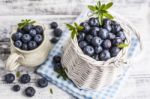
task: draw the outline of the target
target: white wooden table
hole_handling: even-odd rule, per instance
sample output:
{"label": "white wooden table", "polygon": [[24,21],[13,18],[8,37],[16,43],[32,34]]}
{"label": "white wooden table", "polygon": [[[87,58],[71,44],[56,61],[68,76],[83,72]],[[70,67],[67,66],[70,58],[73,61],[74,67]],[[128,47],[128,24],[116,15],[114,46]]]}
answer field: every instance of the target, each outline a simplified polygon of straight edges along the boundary
{"label": "white wooden table", "polygon": [[[49,83],[48,87],[43,89],[37,88],[35,85],[36,79],[41,77],[33,73],[34,69],[21,67],[16,71],[21,71],[21,74],[25,73],[29,73],[30,74],[32,79],[30,83],[25,85],[21,85],[21,91],[16,93],[11,90],[11,87],[15,84],[5,84],[3,81],[3,75],[7,73],[4,69],[5,62],[7,58],[10,53],[9,48],[9,39],[8,39],[12,29],[12,27],[22,19],[33,19],[47,25],[53,21],[56,21],[64,31],[65,27],[64,23],[71,23],[82,11],[88,3],[86,0],[0,0],[0,98],[3,99],[24,99],[28,98],[23,95],[23,90],[28,86],[33,86],[36,90],[36,95],[31,99],[72,99],[73,97],[69,95],[65,92],[53,85]],[[150,51],[149,44],[150,46],[150,33],[148,33],[148,27],[150,27],[150,18],[149,20],[149,21],[145,20],[141,20],[141,16],[145,17],[142,19],[148,19],[148,15],[150,17],[150,11],[146,11],[150,8],[150,4],[149,0],[114,0],[114,2],[117,2],[114,8],[113,8],[116,12],[120,13],[126,17],[133,22],[140,31],[142,35],[144,43],[143,42],[144,47],[143,54],[142,53],[140,60],[131,68],[133,68],[131,72],[130,73],[129,78],[126,82],[124,86],[117,97],[117,99],[150,99],[150,87],[148,86],[150,83],[150,70],[149,66],[150,62],[150,58],[148,54]],[[133,9],[132,6],[137,6],[137,4],[140,8],[142,4],[148,7],[146,8],[144,7],[142,11],[137,13],[137,9]],[[136,17],[130,16],[129,12],[134,14],[137,15],[137,19],[132,19]],[[53,90],[53,94],[50,93],[49,90],[51,87]],[[16,83],[18,82],[17,78],[15,82]],[[124,9],[129,9],[128,11]],[[141,15],[140,17],[138,16]],[[15,70],[14,73],[16,72]]]}

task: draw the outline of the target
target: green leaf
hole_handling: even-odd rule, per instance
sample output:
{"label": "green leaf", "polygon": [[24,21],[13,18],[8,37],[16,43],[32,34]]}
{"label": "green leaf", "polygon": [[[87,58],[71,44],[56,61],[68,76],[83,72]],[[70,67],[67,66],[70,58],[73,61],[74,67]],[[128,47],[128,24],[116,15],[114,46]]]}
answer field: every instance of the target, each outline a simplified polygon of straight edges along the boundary
{"label": "green leaf", "polygon": [[71,37],[73,40],[76,35],[75,31],[72,31],[71,36]]}
{"label": "green leaf", "polygon": [[106,18],[113,19],[114,18],[111,14],[107,13],[103,13],[103,16],[108,17]]}
{"label": "green leaf", "polygon": [[19,78],[21,74],[20,71],[17,71],[16,73],[16,77]]}
{"label": "green leaf", "polygon": [[128,46],[128,44],[120,43],[122,44],[116,45],[120,48],[124,48]]}
{"label": "green leaf", "polygon": [[65,25],[67,26],[69,30],[73,30],[74,28],[72,25],[68,24]]}
{"label": "green leaf", "polygon": [[105,6],[105,4],[103,4],[100,8],[102,11]]}
{"label": "green leaf", "polygon": [[103,19],[102,15],[99,15],[98,18],[100,25],[104,24],[103,23]]}
{"label": "green leaf", "polygon": [[96,7],[92,5],[88,5],[88,8],[92,11],[94,12],[96,9]]}
{"label": "green leaf", "polygon": [[106,4],[104,8],[101,10],[106,10],[110,8],[111,6],[112,8],[113,2],[109,2],[111,3]]}
{"label": "green leaf", "polygon": [[27,19],[23,20],[23,18],[19,24],[18,22],[18,28],[21,29],[27,25],[29,24],[33,24],[37,21],[32,21],[31,19]]}
{"label": "green leaf", "polygon": [[50,93],[53,94],[53,91],[50,87]]}

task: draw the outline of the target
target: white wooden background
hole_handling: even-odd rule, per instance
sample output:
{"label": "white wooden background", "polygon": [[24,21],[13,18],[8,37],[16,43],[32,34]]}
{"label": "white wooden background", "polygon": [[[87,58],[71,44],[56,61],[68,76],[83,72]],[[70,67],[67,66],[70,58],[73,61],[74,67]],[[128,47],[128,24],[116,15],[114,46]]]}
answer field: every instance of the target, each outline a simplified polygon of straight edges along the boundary
{"label": "white wooden background", "polygon": [[[55,86],[51,84],[46,88],[42,89],[36,88],[35,85],[36,79],[40,77],[32,72],[35,70],[31,68],[25,68],[23,67],[18,69],[17,71],[21,71],[21,74],[28,72],[32,75],[32,82],[26,85],[21,85],[21,91],[16,93],[9,89],[15,84],[5,84],[3,81],[3,76],[8,72],[4,70],[5,61],[10,53],[9,48],[9,39],[8,39],[11,32],[13,26],[22,19],[26,18],[30,18],[38,21],[44,24],[48,24],[53,21],[54,21],[58,22],[60,27],[64,30],[65,29],[64,24],[65,23],[70,23],[84,10],[86,5],[89,3],[88,0],[0,0],[0,99],[24,99],[28,98],[24,96],[23,93],[24,88],[30,85],[35,87],[37,92],[35,96],[31,99],[72,99],[73,97],[69,95],[65,92]],[[134,25],[138,28],[141,33],[144,43],[143,42],[144,48],[143,53],[140,58],[138,62],[131,68],[133,68],[130,72],[129,78],[126,82],[124,86],[121,90],[116,99],[150,99],[150,87],[147,85],[150,85],[150,66],[148,66],[150,63],[150,58],[148,54],[150,51],[149,44],[150,46],[150,32],[149,34],[150,29],[147,27],[150,27],[150,19],[148,19],[148,17],[150,18],[150,0],[113,0],[115,3],[115,7],[112,9],[114,10],[127,18],[134,23]],[[49,89],[52,88],[53,90],[53,94],[50,94]],[[17,82],[17,78],[15,82],[16,84]],[[110,0],[106,0],[104,1],[108,1]]]}

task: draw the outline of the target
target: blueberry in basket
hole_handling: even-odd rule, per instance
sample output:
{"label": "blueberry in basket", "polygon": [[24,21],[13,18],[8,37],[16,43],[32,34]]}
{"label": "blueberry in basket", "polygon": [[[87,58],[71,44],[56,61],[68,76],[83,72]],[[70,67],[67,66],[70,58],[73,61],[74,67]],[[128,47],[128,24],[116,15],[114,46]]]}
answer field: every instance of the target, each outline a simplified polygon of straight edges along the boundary
{"label": "blueberry in basket", "polygon": [[29,19],[24,19],[26,20],[22,20],[18,25],[18,28],[15,34],[14,32],[11,37],[13,42],[15,46],[16,47],[22,50],[29,51],[29,50],[33,50],[40,46],[43,41],[44,37],[44,34],[43,36],[44,32],[43,27],[39,25],[34,25],[35,21],[33,21]]}
{"label": "blueberry in basket", "polygon": [[112,15],[108,12],[108,9],[114,4],[111,2],[109,3],[104,5],[99,2],[95,5],[89,5],[88,8],[90,9],[93,16],[91,16],[86,20],[78,24],[79,23],[74,23],[73,25],[67,24],[66,25],[71,32],[71,34],[72,40],[73,40],[77,43],[79,47],[85,55],[87,55],[92,58],[98,61],[107,61],[107,60],[117,56],[121,50],[128,46],[126,38],[125,32],[120,23],[116,21]]}

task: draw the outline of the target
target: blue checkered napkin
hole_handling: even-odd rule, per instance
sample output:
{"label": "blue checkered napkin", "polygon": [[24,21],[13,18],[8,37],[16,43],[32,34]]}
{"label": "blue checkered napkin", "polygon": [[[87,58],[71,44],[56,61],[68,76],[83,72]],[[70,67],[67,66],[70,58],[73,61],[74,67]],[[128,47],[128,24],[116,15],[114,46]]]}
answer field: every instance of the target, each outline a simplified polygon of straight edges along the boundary
{"label": "blue checkered napkin", "polygon": [[[67,31],[63,33],[63,35],[60,40],[54,47],[49,54],[49,56],[46,62],[37,69],[37,73],[38,73],[49,80],[49,81],[57,86],[63,90],[76,97],[80,99],[110,99],[114,98],[114,97],[121,86],[121,85],[124,80],[126,76],[130,66],[125,66],[122,73],[118,78],[112,85],[104,87],[101,91],[83,90],[79,89],[74,85],[72,81],[69,80],[65,81],[64,82],[63,78],[57,78],[58,74],[53,70],[52,57],[57,54],[61,54],[63,53],[62,50],[63,45],[64,45],[70,36],[68,31]],[[128,58],[130,58],[136,55],[140,50],[140,45],[137,36],[133,34],[131,37],[131,41],[132,39],[131,47],[129,49]],[[79,20],[86,16],[88,12],[86,12],[82,14],[76,19],[76,23],[77,22],[81,21]]]}

